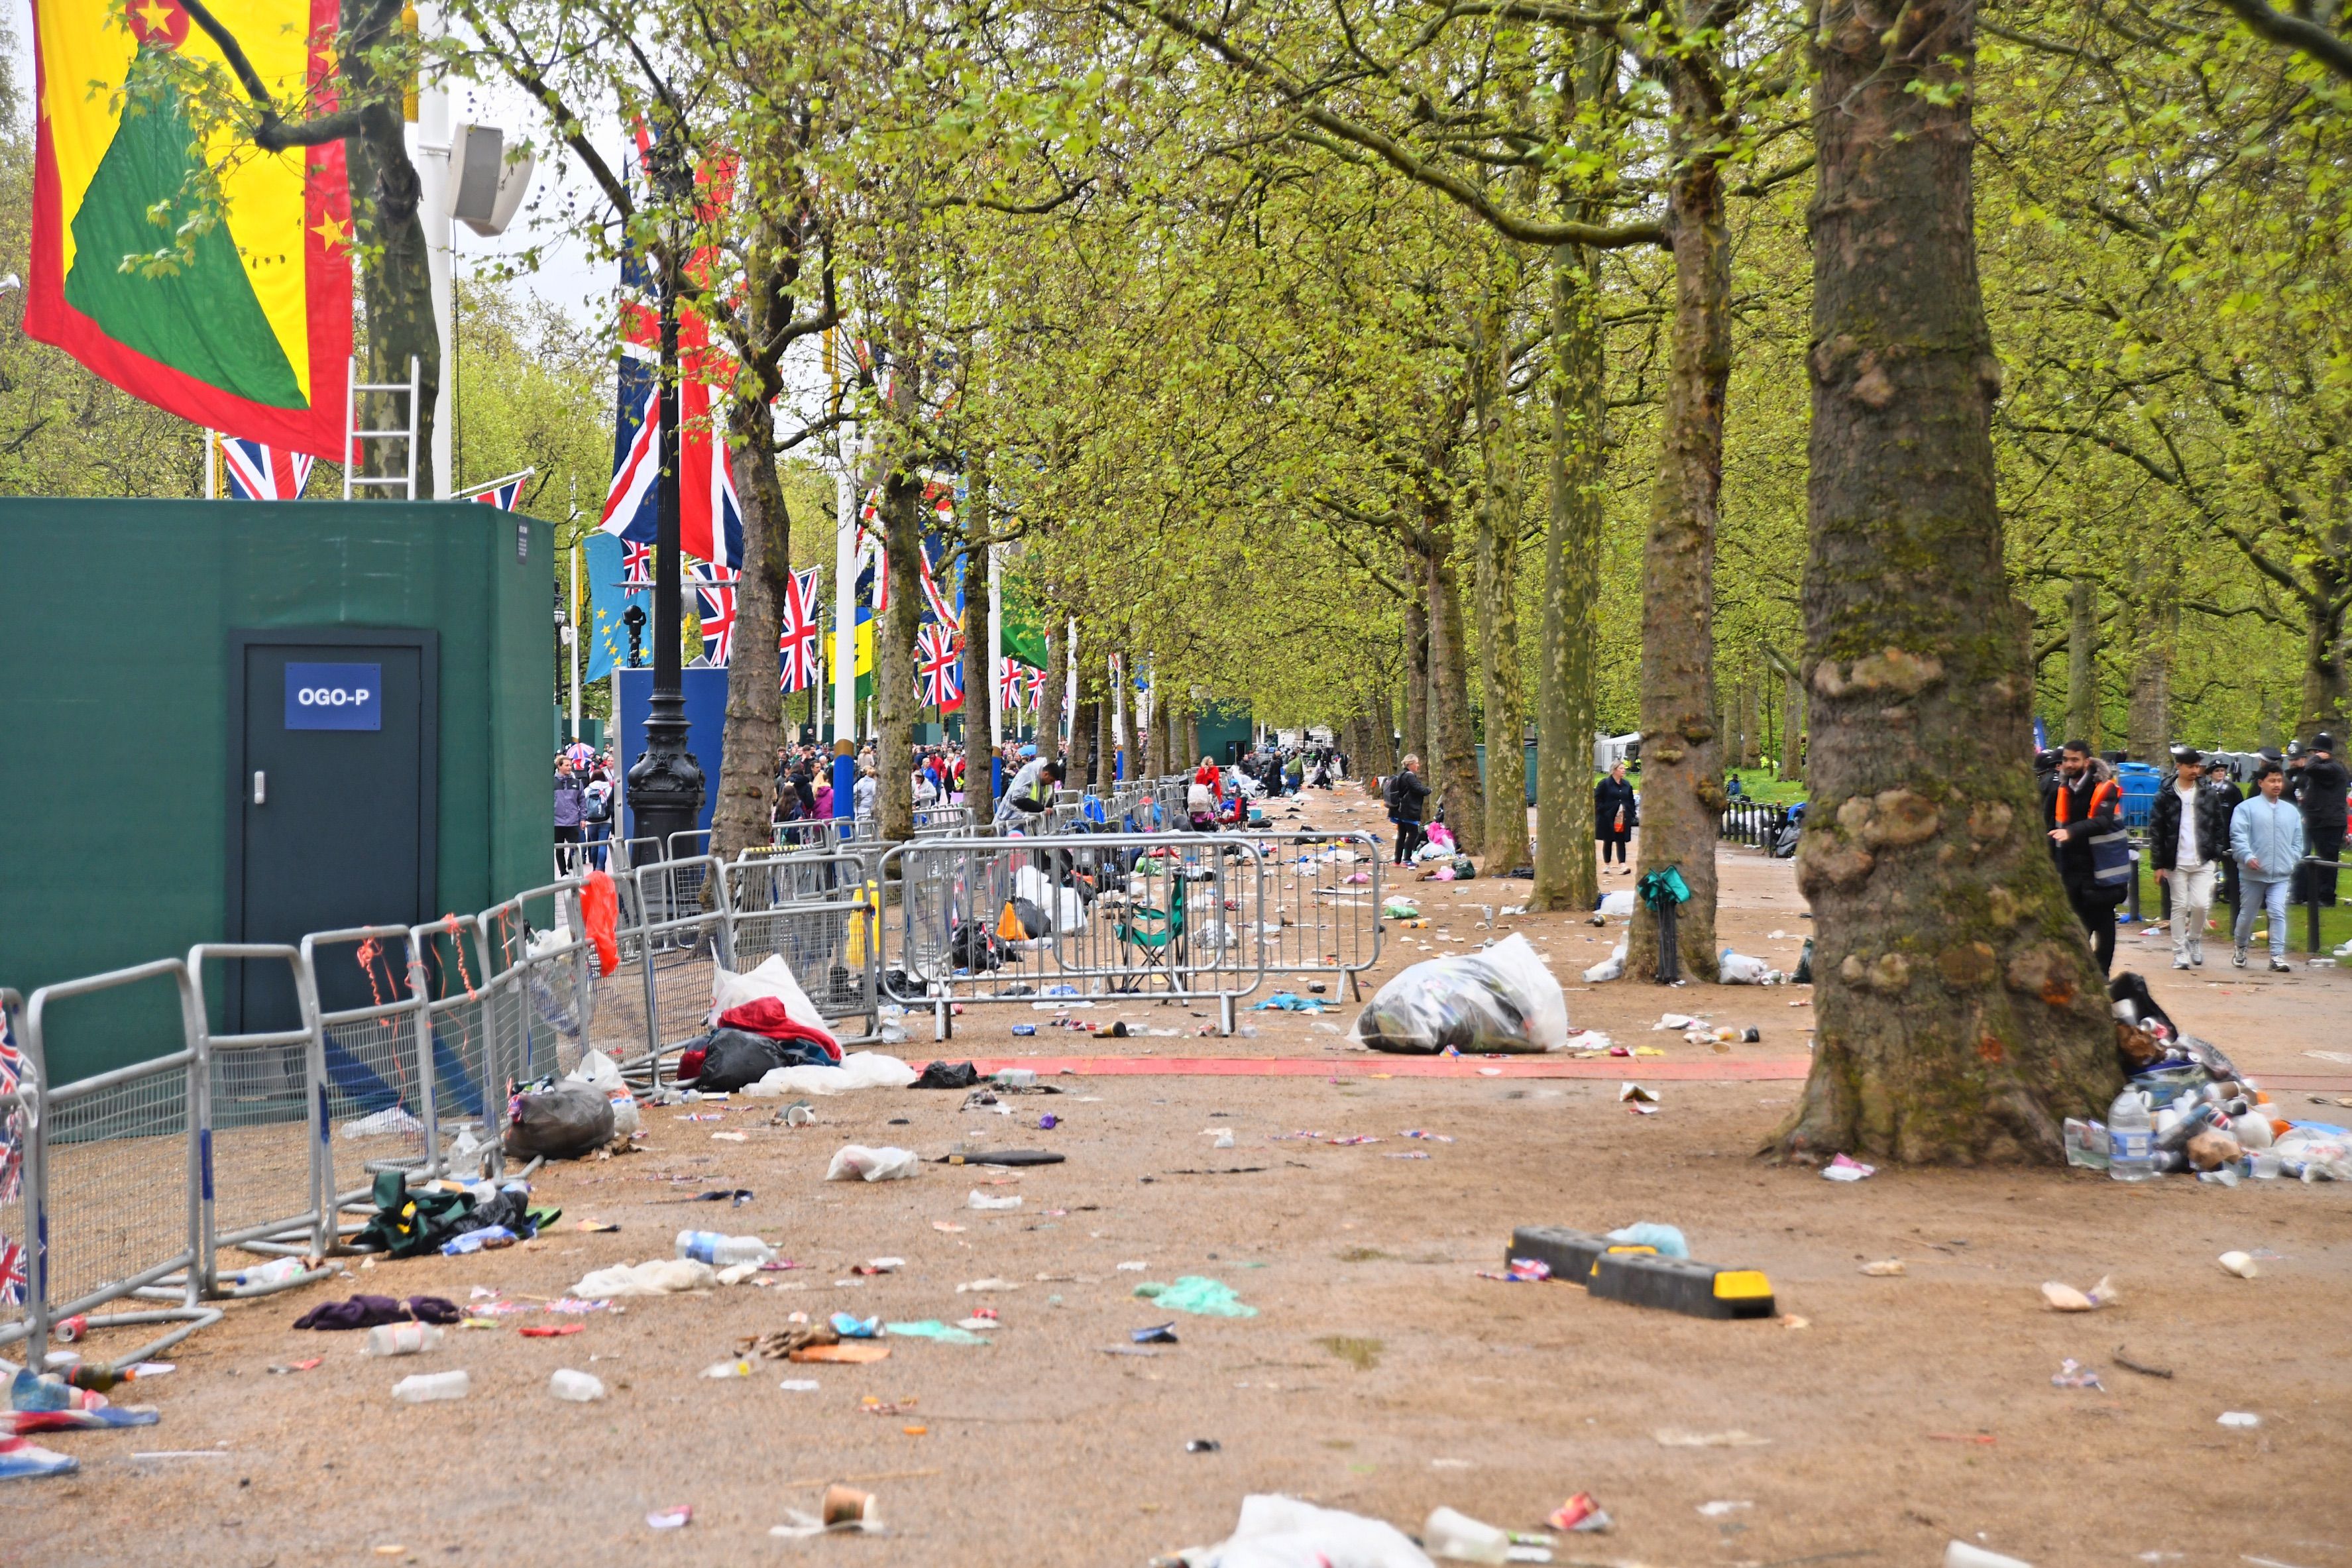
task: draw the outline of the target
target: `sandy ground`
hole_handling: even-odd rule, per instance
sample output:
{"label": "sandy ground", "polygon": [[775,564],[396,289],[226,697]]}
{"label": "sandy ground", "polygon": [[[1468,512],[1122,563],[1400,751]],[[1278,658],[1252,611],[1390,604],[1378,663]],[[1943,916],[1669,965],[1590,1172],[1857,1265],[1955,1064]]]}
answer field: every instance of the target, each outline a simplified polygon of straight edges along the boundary
{"label": "sandy ground", "polygon": [[[1000,1119],[948,1094],[872,1092],[821,1102],[814,1127],[770,1127],[770,1103],[701,1123],[656,1109],[646,1153],[547,1172],[539,1196],[618,1234],[558,1230],[499,1255],[388,1264],[230,1312],[176,1352],[179,1371],[137,1392],[163,1408],[158,1427],[44,1438],[84,1461],[79,1476],[0,1491],[0,1562],[331,1563],[1127,1564],[1226,1534],[1244,1493],[1280,1489],[1415,1529],[1437,1503],[1520,1530],[1586,1490],[1615,1516],[1614,1533],[1559,1537],[1559,1560],[1660,1564],[1934,1563],[1955,1535],[2041,1563],[2272,1563],[2350,1568],[2352,1189],[2278,1183],[2223,1191],[2175,1178],[2131,1189],[2084,1173],[1889,1172],[1851,1186],[1751,1157],[1795,1097],[1796,1081],[1654,1081],[1663,1112],[1629,1115],[1606,1079],[1387,1076],[1312,1018],[1249,1013],[1253,1037],[1125,1041],[1128,1055],[1319,1058],[1346,1071],[1290,1078],[1073,1077]],[[592,1268],[669,1254],[677,1229],[709,1224],[764,1235],[800,1267],[751,1285],[583,1316],[511,1316],[414,1359],[367,1361],[357,1336],[292,1331],[301,1310],[352,1292],[553,1297]],[[1580,984],[1616,935],[1558,916],[1516,919],[1569,985],[1572,1016],[1686,1070],[1801,1071],[1809,1010],[1805,990]],[[1491,1281],[1515,1224],[1603,1228],[1644,1218],[1679,1224],[1701,1258],[1769,1271],[1784,1316],[1743,1324],[1692,1321],[1591,1299],[1571,1286]],[[2352,1070],[2302,1053],[2347,1049],[2352,975],[2171,975],[2160,939],[2123,944],[2182,1022],[2225,1043],[2293,1113],[2325,1115],[2311,1094],[2352,1095]],[[984,1347],[892,1340],[887,1361],[863,1368],[757,1363],[748,1380],[696,1375],[794,1310],[954,1321],[984,1302],[1002,1321]],[[934,1155],[961,1142],[1059,1149],[1069,1160],[978,1189],[1024,1200],[1013,1214],[969,1210],[975,1175],[931,1166],[911,1183],[825,1185],[819,1178],[842,1142],[895,1142]],[[1807,925],[1787,865],[1726,850],[1724,941],[1791,967]],[[1420,885],[1432,929],[1393,933],[1376,975],[1489,936],[1481,905],[1518,902],[1526,884]],[[866,1477],[891,1533],[793,1543],[766,1533],[834,1479]],[[949,1048],[908,1044],[910,1060],[1108,1052],[1113,1042],[1009,1033],[1029,1013],[973,1007]],[[1157,1311],[1132,1286],[1196,1273],[1226,1281],[1259,1315],[1223,1321]],[[1717,1054],[1647,1026],[1667,1006],[1761,1030],[1762,1040]],[[475,1384],[465,1402],[405,1408],[389,1397],[398,1376],[463,1366]],[[2095,1317],[2049,1313],[2036,1287],[2109,1275],[2124,1300]],[[603,1405],[558,1404],[545,1384],[562,1366],[593,1370],[614,1388]],[[1309,807],[1320,826],[1375,825],[1378,808],[1343,795]],[[1181,1342],[1147,1357],[1103,1353],[1174,1315]],[[1658,1432],[1750,1433],[1754,1447],[1664,1447]],[[741,1209],[661,1201],[718,1185],[755,1190]],[[2104,1392],[2051,1385],[2065,1357],[2097,1370]],[[1184,1008],[1139,1006],[1137,1022],[1197,1029]],[[2251,1282],[2213,1265],[2231,1247],[2263,1258]],[[691,1525],[656,1533],[644,1516],[686,1503]],[[862,1279],[850,1267],[884,1254],[907,1259],[898,1273]],[[531,1322],[585,1324],[565,1339],[520,1338]],[[1863,1277],[1862,1262],[1903,1258],[1903,1278]],[[215,1450],[216,1458],[133,1458],[153,1450]],[[2252,1431],[2216,1425],[2224,1410],[2260,1415]]]}

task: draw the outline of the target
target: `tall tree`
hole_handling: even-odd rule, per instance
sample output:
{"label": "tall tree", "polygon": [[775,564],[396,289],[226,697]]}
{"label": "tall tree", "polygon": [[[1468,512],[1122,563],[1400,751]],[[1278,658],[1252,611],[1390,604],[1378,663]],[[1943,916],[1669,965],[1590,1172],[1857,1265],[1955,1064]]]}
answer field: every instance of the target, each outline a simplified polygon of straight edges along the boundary
{"label": "tall tree", "polygon": [[1818,1034],[1807,1089],[1778,1146],[1808,1157],[1851,1150],[1908,1162],[2061,1161],[2063,1117],[2095,1114],[2119,1082],[2105,991],[2042,839],[2028,758],[2031,686],[2024,617],[2009,587],[1995,487],[1990,411],[2000,386],[1976,269],[1971,170],[1976,7],[1967,0],[1826,0],[1815,36],[1818,183],[1811,216],[1814,268],[1809,555],[1804,595],[1813,792],[1797,874],[1815,913]]}

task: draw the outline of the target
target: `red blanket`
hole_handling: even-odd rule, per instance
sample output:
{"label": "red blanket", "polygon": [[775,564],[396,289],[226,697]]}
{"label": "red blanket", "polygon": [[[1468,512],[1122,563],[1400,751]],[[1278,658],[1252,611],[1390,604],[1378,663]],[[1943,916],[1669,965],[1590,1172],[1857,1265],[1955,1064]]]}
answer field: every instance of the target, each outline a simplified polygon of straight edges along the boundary
{"label": "red blanket", "polygon": [[787,1015],[783,1003],[775,997],[762,997],[722,1013],[718,1025],[772,1039],[809,1041],[823,1047],[833,1062],[839,1063],[842,1054],[837,1038],[829,1032],[794,1021]]}

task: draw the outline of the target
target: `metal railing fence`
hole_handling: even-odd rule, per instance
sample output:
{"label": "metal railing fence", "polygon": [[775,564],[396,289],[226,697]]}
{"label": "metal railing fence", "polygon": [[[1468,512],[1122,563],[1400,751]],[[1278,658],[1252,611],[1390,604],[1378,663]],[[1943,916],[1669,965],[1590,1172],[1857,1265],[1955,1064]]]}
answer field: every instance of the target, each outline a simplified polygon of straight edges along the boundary
{"label": "metal railing fence", "polygon": [[[1368,837],[1124,832],[1129,822],[1181,821],[1183,776],[1126,785],[1102,799],[1057,798],[1046,823],[1073,832],[982,837],[963,806],[930,807],[907,843],[856,839],[719,860],[703,853],[645,861],[653,843],[606,842],[616,918],[608,972],[586,925],[586,873],[560,879],[469,916],[314,932],[294,944],[200,944],[185,954],[0,996],[0,1011],[23,1046],[14,1085],[0,1076],[0,1345],[26,1342],[37,1361],[56,1321],[86,1313],[92,1330],[160,1330],[115,1365],[153,1355],[221,1315],[209,1302],[303,1284],[316,1269],[247,1283],[230,1257],[324,1258],[342,1246],[385,1171],[417,1178],[499,1172],[508,1102],[515,1085],[571,1070],[591,1047],[658,1085],[666,1059],[705,1031],[716,966],[742,970],[781,954],[824,1016],[879,1037],[885,1004],[937,1006],[944,1031],[949,1003],[1121,994],[1219,1003],[1220,1026],[1232,1033],[1234,1004],[1275,972],[1357,972],[1377,957],[1380,854]],[[75,1026],[82,999],[145,987],[177,1038],[145,1059],[57,1085],[46,1066],[58,1043],[99,1042]],[[215,1031],[207,975],[231,964],[290,979],[298,1023],[270,1031]],[[348,995],[354,969],[366,980],[366,1004],[326,1008],[320,992]],[[982,966],[954,961],[960,931],[968,956],[979,939]]]}

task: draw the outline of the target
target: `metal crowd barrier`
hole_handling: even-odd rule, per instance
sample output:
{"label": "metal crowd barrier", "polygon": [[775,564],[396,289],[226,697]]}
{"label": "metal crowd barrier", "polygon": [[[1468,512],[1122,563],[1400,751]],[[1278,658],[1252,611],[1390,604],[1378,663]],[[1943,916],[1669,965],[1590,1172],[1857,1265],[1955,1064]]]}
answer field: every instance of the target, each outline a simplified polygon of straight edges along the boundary
{"label": "metal crowd barrier", "polygon": [[1261,900],[1262,922],[1255,939],[1265,955],[1265,970],[1277,976],[1335,973],[1342,978],[1351,996],[1361,997],[1360,975],[1379,961],[1383,927],[1380,915],[1386,856],[1378,839],[1367,831],[1339,834],[1252,830],[1245,837],[1264,853],[1268,887]]}
{"label": "metal crowd barrier", "polygon": [[1767,805],[1740,798],[1728,803],[1720,819],[1717,837],[1724,840],[1770,849],[1788,820],[1789,811],[1786,806]]}
{"label": "metal crowd barrier", "polygon": [[1229,932],[1263,925],[1265,885],[1261,850],[1233,836],[1088,834],[919,842],[895,846],[882,856],[881,881],[898,889],[898,917],[884,921],[881,994],[892,1003],[932,1007],[940,1038],[950,1036],[953,1003],[1033,1003],[1129,995],[1163,1000],[1216,1000],[1223,1033],[1234,1031],[1234,1002],[1260,984],[1268,968],[1261,944],[1225,940]]}
{"label": "metal crowd barrier", "polygon": [[[884,1003],[934,1005],[945,1031],[949,1003],[1126,995],[1218,1003],[1221,1028],[1270,972],[1358,972],[1377,957],[1380,858],[1369,838],[1102,832],[982,838],[964,807],[935,808],[908,843],[639,862],[614,872],[619,964],[605,975],[586,932],[579,877],[528,890],[474,916],[310,933],[298,944],[201,944],[187,954],[43,987],[26,1002],[0,990],[0,1011],[23,1044],[18,1081],[0,1087],[0,1345],[26,1340],[37,1359],[57,1320],[89,1313],[90,1327],[163,1330],[119,1364],[154,1355],[221,1315],[207,1301],[291,1287],[317,1274],[246,1285],[222,1262],[230,1248],[265,1258],[327,1256],[346,1239],[345,1209],[369,1209],[376,1174],[499,1173],[506,1099],[513,1085],[572,1069],[592,1047],[658,1080],[663,1059],[702,1031],[715,964],[742,969],[780,952],[828,1019],[860,1019],[876,1038]],[[68,1084],[51,1085],[45,1063],[76,999],[136,987],[171,988],[179,1047]],[[299,1006],[299,1027],[240,1035],[212,1032],[204,982],[209,969],[229,963],[287,969]],[[1156,815],[1182,778],[1118,791],[1100,804],[1108,826]],[[367,980],[366,1005],[324,1009],[318,976],[357,967]]]}
{"label": "metal crowd barrier", "polygon": [[[90,1329],[171,1324],[171,1328],[123,1361],[150,1358],[222,1316],[202,1303],[201,1239],[205,1223],[199,1109],[205,1064],[199,1044],[62,1085],[50,1085],[46,1067],[51,1008],[75,998],[163,980],[174,987],[184,1039],[201,1042],[200,1004],[186,961],[172,957],[37,989],[23,1013],[23,1048],[30,1100],[18,1094],[26,1121],[21,1157],[29,1213],[18,1258],[30,1313],[0,1331],[0,1341],[26,1340],[26,1365],[43,1365],[51,1324],[87,1313]],[[94,1311],[176,1276],[175,1307],[113,1312]]]}

